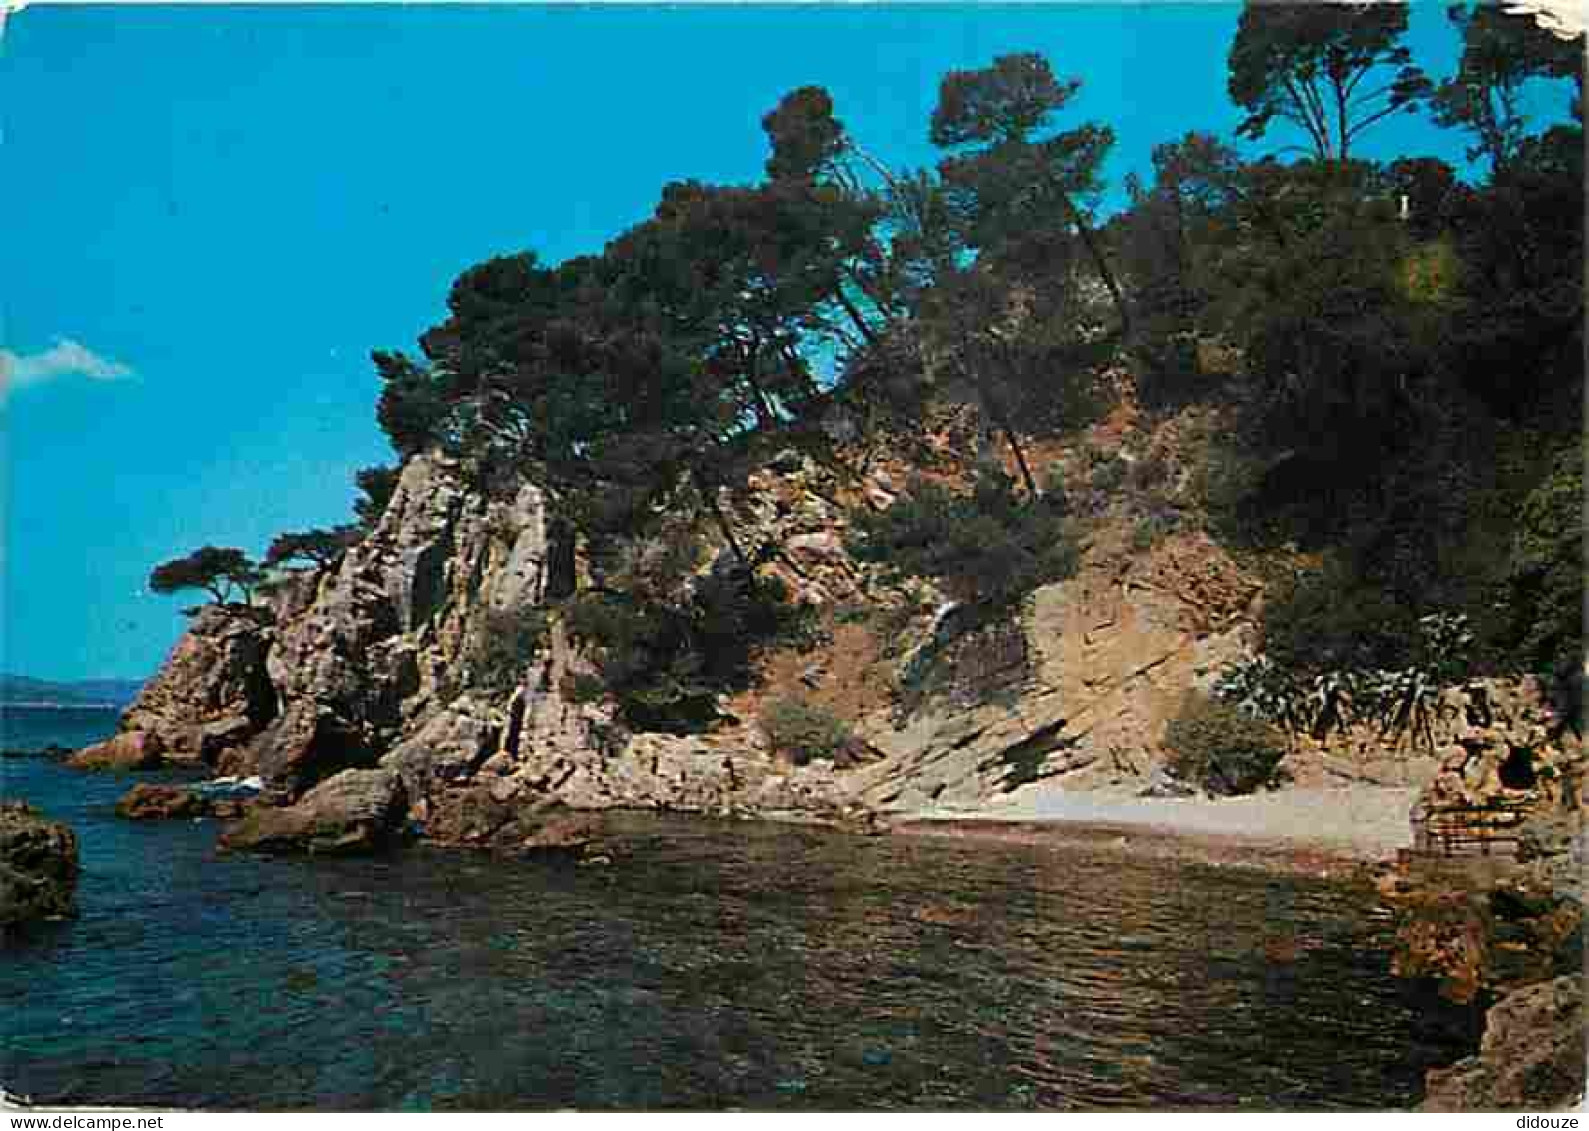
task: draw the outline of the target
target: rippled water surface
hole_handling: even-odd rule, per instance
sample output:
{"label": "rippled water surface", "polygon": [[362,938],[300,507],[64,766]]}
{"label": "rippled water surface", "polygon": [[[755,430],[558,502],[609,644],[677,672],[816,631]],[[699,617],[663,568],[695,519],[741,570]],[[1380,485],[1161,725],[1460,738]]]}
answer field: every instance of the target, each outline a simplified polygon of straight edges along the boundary
{"label": "rippled water surface", "polygon": [[127,779],[79,774],[42,759],[3,762],[4,787],[73,822],[84,840],[80,919],[42,928],[0,953],[1,1082],[31,1095],[224,1107],[415,1108],[637,1107],[752,1108],[1381,1108],[1416,1102],[1424,1069],[1471,1050],[1471,1017],[1440,1013],[1389,974],[1378,923],[1355,894],[1334,883],[1126,858],[1117,852],[890,838],[864,839],[776,827],[634,818],[610,868],[416,850],[386,861],[277,861],[213,856],[214,822],[134,824],[108,816]]}

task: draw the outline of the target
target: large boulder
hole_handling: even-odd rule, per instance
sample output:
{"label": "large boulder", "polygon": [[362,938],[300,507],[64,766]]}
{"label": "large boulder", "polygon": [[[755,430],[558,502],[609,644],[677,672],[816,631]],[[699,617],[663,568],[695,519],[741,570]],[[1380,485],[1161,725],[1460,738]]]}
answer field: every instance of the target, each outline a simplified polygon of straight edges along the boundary
{"label": "large boulder", "polygon": [[316,786],[290,807],[255,807],[223,834],[219,845],[225,851],[248,851],[279,855],[302,854],[360,854],[388,848],[400,838],[409,803],[399,774],[387,769],[350,770],[339,773]]}
{"label": "large boulder", "polygon": [[203,799],[193,791],[179,787],[141,783],[136,785],[119,799],[115,807],[116,815],[127,819],[144,820],[194,818],[206,815],[206,807]]}
{"label": "large boulder", "polygon": [[124,731],[103,742],[83,748],[68,758],[67,764],[77,769],[115,771],[119,772],[151,770],[160,767],[164,762],[165,745],[157,734],[141,731]]}
{"label": "large boulder", "polygon": [[31,807],[21,802],[0,802],[0,930],[36,919],[73,915],[75,892],[79,872],[77,836],[64,824],[47,820]]}
{"label": "large boulder", "polygon": [[1574,1109],[1584,1096],[1586,1035],[1582,975],[1573,973],[1508,993],[1489,1010],[1479,1053],[1448,1068],[1431,1070],[1427,1078],[1427,1093],[1422,1108],[1427,1111],[1542,1111]]}
{"label": "large boulder", "polygon": [[549,808],[525,807],[495,800],[487,789],[468,788],[451,791],[431,805],[425,831],[428,841],[452,847],[480,848],[545,855],[582,856],[600,842],[606,826],[600,814]]}

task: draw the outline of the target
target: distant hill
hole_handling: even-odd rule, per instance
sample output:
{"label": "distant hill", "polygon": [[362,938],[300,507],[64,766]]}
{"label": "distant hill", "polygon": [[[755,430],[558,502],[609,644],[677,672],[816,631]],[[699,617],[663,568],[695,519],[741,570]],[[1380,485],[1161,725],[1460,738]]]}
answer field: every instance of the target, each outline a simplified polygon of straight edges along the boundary
{"label": "distant hill", "polygon": [[61,682],[42,680],[24,676],[0,674],[0,705],[28,705],[74,707],[100,706],[122,707],[131,702],[142,686],[141,681],[115,680],[90,680]]}

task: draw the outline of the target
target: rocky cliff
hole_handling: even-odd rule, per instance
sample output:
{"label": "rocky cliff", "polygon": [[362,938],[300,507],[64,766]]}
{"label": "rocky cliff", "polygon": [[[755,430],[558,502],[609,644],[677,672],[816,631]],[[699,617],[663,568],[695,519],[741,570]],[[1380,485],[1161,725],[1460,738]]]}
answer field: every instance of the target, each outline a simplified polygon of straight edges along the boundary
{"label": "rocky cliff", "polygon": [[[823,614],[827,637],[813,649],[769,658],[768,687],[724,701],[725,724],[707,735],[630,734],[601,703],[573,703],[563,691],[583,663],[555,619],[507,672],[488,668],[494,649],[571,580],[571,548],[560,546],[541,494],[531,485],[492,498],[469,488],[449,460],[431,453],[410,460],[378,525],[330,569],[288,577],[261,608],[205,608],[125,715],[115,740],[79,754],[79,764],[146,766],[160,759],[202,762],[226,774],[261,775],[278,798],[289,801],[343,770],[383,766],[398,776],[411,817],[441,840],[487,841],[523,810],[637,807],[815,817],[979,804],[1024,788],[1142,787],[1156,778],[1163,728],[1186,687],[1205,680],[1246,645],[1259,584],[1204,534],[1177,533],[1146,551],[1131,548],[1127,524],[1094,521],[1077,576],[1041,591],[1020,621],[963,633],[940,593],[906,592],[848,558],[843,541],[852,508],[887,506],[915,468],[886,451],[855,477],[787,452],[750,474],[748,491],[723,501],[751,544],[770,548],[767,569]],[[798,767],[772,756],[755,720],[764,695],[781,688],[830,703],[855,726],[870,761],[842,771],[826,760]],[[963,473],[969,439],[949,428],[934,436],[938,474]]]}
{"label": "rocky cliff", "polygon": [[[700,736],[628,732],[603,702],[575,702],[564,691],[585,666],[557,618],[538,618],[549,597],[569,591],[576,566],[538,491],[527,484],[491,495],[470,488],[447,458],[431,453],[410,460],[378,525],[331,568],[287,578],[260,608],[206,608],[126,714],[114,741],[79,755],[82,763],[145,765],[158,758],[200,761],[228,774],[261,775],[277,800],[292,801],[339,772],[383,767],[400,787],[407,816],[435,839],[471,844],[518,838],[524,817],[554,809],[658,808],[850,821],[863,814],[975,808],[1052,791],[1152,792],[1164,785],[1162,735],[1188,687],[1207,687],[1222,666],[1251,646],[1264,586],[1204,532],[1181,529],[1142,545],[1128,517],[1096,504],[1081,518],[1086,536],[1078,572],[1039,591],[1021,618],[966,631],[953,604],[927,586],[894,584],[845,553],[845,532],[856,507],[887,507],[924,463],[884,449],[842,471],[787,451],[750,474],[747,491],[721,500],[736,526],[800,600],[819,608],[824,631],[816,644],[763,658],[763,686],[722,699],[722,725]],[[1441,709],[1429,751],[1392,751],[1367,731],[1296,746],[1284,767],[1297,784],[1320,787],[1361,782],[1421,786],[1479,729],[1514,728],[1510,717],[1485,719],[1466,699]],[[772,754],[756,720],[769,696],[792,693],[830,709],[854,726],[864,757],[797,766]],[[1055,465],[1084,469],[1100,450],[1174,468],[1178,421],[1145,429],[1127,411],[1067,445],[1033,454]],[[964,476],[975,439],[948,425],[923,437],[933,475]],[[1169,474],[1162,490],[1177,505],[1190,476]]]}
{"label": "rocky cliff", "polygon": [[832,815],[846,803],[830,767],[786,767],[736,738],[628,735],[601,704],[574,704],[563,694],[567,676],[581,666],[560,625],[553,624],[508,679],[483,671],[491,641],[540,608],[569,565],[538,490],[526,484],[507,497],[489,498],[468,488],[447,458],[427,454],[409,461],[378,526],[331,569],[292,576],[273,590],[263,608],[211,607],[202,611],[122,719],[118,736],[77,756],[78,764],[142,767],[159,760],[203,762],[226,774],[261,776],[277,799],[291,801],[344,770],[383,767],[401,784],[409,815],[439,839],[485,843],[523,809],[632,807]]}

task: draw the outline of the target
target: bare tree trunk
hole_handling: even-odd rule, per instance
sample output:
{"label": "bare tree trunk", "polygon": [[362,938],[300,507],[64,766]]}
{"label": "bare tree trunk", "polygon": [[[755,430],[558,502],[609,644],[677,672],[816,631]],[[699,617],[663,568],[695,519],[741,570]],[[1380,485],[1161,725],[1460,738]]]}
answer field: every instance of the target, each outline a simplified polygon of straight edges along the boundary
{"label": "bare tree trunk", "polygon": [[1122,337],[1128,344],[1132,338],[1132,324],[1127,302],[1084,216],[1071,200],[1068,193],[1060,193],[1061,198],[1100,277],[1109,291],[1120,317]]}
{"label": "bare tree trunk", "polygon": [[750,562],[734,533],[726,515],[722,509],[716,490],[709,487],[698,471],[692,469],[691,475],[697,489],[702,494],[719,529],[739,564],[746,569],[750,568]]}

